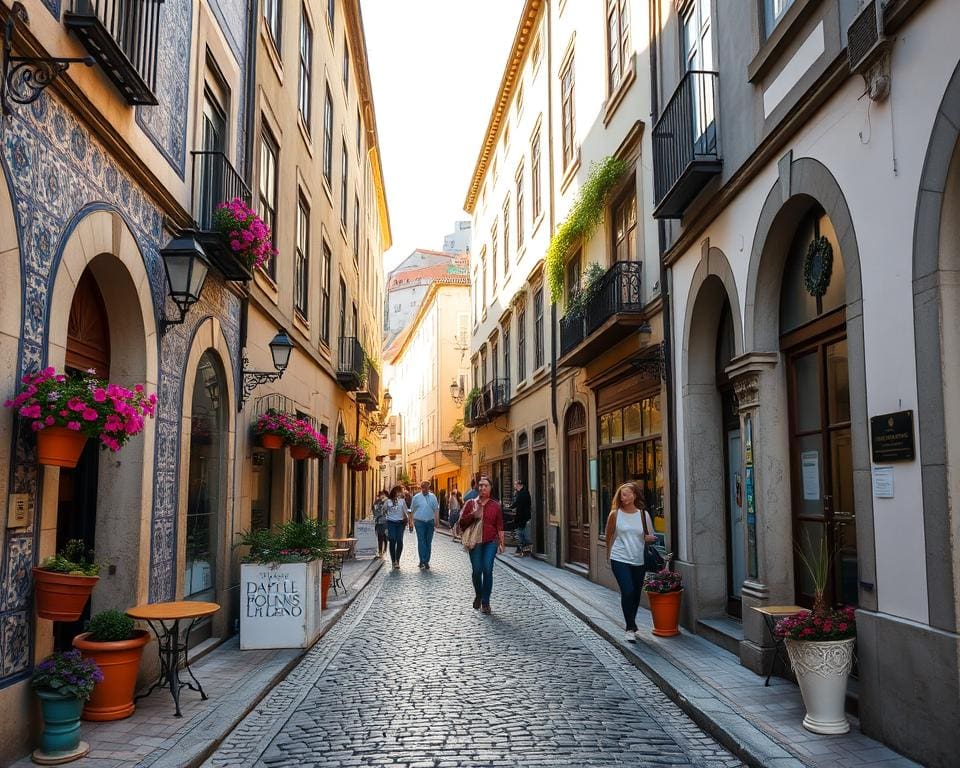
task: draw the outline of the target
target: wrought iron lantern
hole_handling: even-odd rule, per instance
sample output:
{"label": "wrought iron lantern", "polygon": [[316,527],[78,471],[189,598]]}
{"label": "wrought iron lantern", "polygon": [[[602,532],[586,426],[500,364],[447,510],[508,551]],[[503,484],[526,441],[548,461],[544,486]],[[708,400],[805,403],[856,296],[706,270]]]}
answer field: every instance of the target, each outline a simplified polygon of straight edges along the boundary
{"label": "wrought iron lantern", "polygon": [[160,253],[164,263],[170,296],[180,312],[179,320],[169,320],[165,318],[161,320],[161,333],[165,333],[169,326],[182,324],[190,307],[198,301],[209,270],[210,264],[202,247],[192,231],[184,231],[170,242]]}

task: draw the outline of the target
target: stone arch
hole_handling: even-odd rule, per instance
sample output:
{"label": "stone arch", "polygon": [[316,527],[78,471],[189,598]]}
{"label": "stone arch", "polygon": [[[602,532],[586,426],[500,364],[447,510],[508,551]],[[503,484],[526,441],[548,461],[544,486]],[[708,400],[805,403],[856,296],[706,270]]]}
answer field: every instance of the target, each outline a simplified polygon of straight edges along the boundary
{"label": "stone arch", "polygon": [[[832,173],[819,161],[810,157],[793,160],[791,151],[779,161],[779,177],[767,195],[758,220],[749,263],[744,314],[745,355],[768,356],[768,360],[779,361],[779,311],[783,269],[796,227],[812,204],[818,204],[832,221],[843,262],[846,284],[845,320],[848,349],[848,362],[858,561],[861,609],[877,610],[875,549],[872,496],[870,488],[870,463],[860,255],[852,219],[844,194]],[[777,458],[789,455],[789,440],[786,423],[787,403],[785,375],[778,364],[772,374],[765,377],[753,447],[755,455],[765,457],[757,472],[757,497],[768,510],[791,510],[789,484],[777,479],[789,477],[789,462]],[[793,561],[788,538],[790,521],[776,519],[757,533],[766,537],[766,557],[769,564]]]}
{"label": "stone arch", "polygon": [[743,353],[743,337],[736,283],[728,261],[721,250],[707,247],[693,275],[688,293],[684,323],[681,365],[681,395],[684,429],[686,516],[682,545],[683,559],[692,566],[689,581],[692,597],[687,606],[693,625],[699,616],[721,615],[726,611],[727,593],[727,539],[725,514],[726,504],[722,405],[716,370],[717,341],[724,310],[728,306],[734,329],[734,357]]}
{"label": "stone arch", "polygon": [[934,120],[919,183],[913,241],[913,310],[916,358],[920,463],[921,469],[926,561],[938,565],[927,570],[927,589],[930,626],[953,632],[960,621],[960,549],[956,544],[960,531],[960,517],[948,500],[960,498],[960,471],[948,459],[960,453],[960,438],[957,434],[958,412],[955,372],[952,383],[943,373],[960,364],[960,332],[957,328],[960,291],[954,276],[960,269],[957,220],[960,216],[960,64],[952,74]]}
{"label": "stone arch", "polygon": [[[14,196],[5,158],[0,152],[0,248],[0,386],[4,392],[11,393],[16,391],[17,372],[20,368],[22,308],[25,284],[21,277],[20,228],[14,204]],[[0,414],[0,467],[7,467],[9,471],[0,473],[0,498],[6,499],[9,478],[12,471],[13,413],[12,409],[2,408]],[[0,553],[0,569],[5,558]]]}
{"label": "stone arch", "polygon": [[[217,590],[217,602],[225,606],[231,605],[228,594],[231,585],[235,583],[239,575],[237,552],[233,549],[234,537],[243,527],[239,505],[235,504],[234,479],[237,415],[234,395],[236,391],[230,349],[219,319],[208,315],[200,320],[194,328],[183,369],[180,429],[179,480],[178,485],[175,548],[173,555],[176,566],[174,577],[175,599],[182,599],[185,564],[186,515],[189,492],[187,478],[189,477],[192,427],[192,407],[196,375],[204,353],[210,352],[219,365],[218,374],[223,376],[224,384],[222,390],[224,417],[223,456],[224,466],[221,478],[224,490],[221,511],[222,534],[218,543],[216,580]],[[212,635],[224,637],[232,633],[235,606],[218,612],[213,618]]]}
{"label": "stone arch", "polygon": [[[62,370],[65,362],[70,308],[79,281],[86,270],[93,276],[105,304],[109,328],[111,356],[111,382],[126,385],[142,383],[149,392],[157,392],[159,367],[156,323],[148,273],[142,252],[130,228],[118,212],[103,205],[81,209],[67,229],[52,269],[48,297],[46,363]],[[98,481],[96,555],[116,569],[102,578],[92,600],[92,612],[119,605],[131,605],[146,601],[149,587],[150,531],[154,487],[155,420],[148,419],[143,433],[126,445],[120,453],[100,462]],[[54,494],[43,495],[40,557],[51,554],[55,546],[57,500]],[[43,473],[60,472],[57,468],[46,467]]]}

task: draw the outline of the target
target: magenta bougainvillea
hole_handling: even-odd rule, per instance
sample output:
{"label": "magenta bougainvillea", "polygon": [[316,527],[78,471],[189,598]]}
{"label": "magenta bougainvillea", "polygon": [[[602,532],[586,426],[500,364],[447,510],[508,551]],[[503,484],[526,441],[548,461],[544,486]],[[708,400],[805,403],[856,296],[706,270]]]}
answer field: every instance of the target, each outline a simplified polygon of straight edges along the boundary
{"label": "magenta bougainvillea", "polygon": [[232,251],[248,268],[261,268],[276,254],[272,244],[272,234],[270,229],[263,221],[241,198],[237,197],[229,201],[218,204],[213,219],[215,229],[227,237]]}
{"label": "magenta bougainvillea", "polygon": [[254,425],[254,433],[258,435],[274,435],[282,438],[285,444],[306,447],[316,456],[329,456],[332,450],[332,446],[326,436],[314,429],[313,425],[307,420],[299,418],[293,414],[276,409],[271,408],[258,417]]}
{"label": "magenta bougainvillea", "polygon": [[854,607],[845,606],[837,609],[827,609],[820,611],[806,611],[788,616],[778,621],[774,630],[777,637],[795,640],[824,641],[842,640],[856,636],[856,623]]}
{"label": "magenta bougainvillea", "polygon": [[147,394],[141,384],[136,384],[132,390],[99,380],[92,369],[86,373],[69,375],[59,373],[51,366],[38,372],[25,375],[22,379],[23,388],[13,399],[4,401],[5,407],[16,409],[19,416],[27,421],[33,431],[37,432],[50,427],[64,427],[100,441],[104,447],[116,452],[131,438],[142,431],[146,418],[154,416],[157,399],[155,394]]}
{"label": "magenta bougainvillea", "polygon": [[644,591],[650,593],[664,594],[682,590],[682,577],[680,573],[664,568],[662,571],[646,574],[643,589]]}

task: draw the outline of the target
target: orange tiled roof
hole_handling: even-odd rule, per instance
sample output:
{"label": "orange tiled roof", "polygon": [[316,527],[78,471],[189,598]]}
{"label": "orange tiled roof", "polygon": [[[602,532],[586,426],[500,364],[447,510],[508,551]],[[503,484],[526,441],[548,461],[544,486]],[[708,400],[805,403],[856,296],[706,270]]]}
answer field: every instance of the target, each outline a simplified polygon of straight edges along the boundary
{"label": "orange tiled roof", "polygon": [[387,285],[387,291],[410,284],[420,284],[437,280],[451,281],[458,283],[469,284],[469,278],[468,269],[466,265],[452,262],[448,264],[440,264],[403,271],[391,277]]}

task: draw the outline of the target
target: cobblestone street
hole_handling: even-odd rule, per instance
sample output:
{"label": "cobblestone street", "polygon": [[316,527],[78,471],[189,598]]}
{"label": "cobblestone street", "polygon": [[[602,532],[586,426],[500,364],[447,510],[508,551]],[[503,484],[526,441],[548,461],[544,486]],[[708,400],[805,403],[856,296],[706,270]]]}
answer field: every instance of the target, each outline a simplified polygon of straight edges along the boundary
{"label": "cobblestone street", "polygon": [[492,617],[473,610],[468,560],[462,549],[444,537],[436,537],[431,571],[417,571],[415,537],[407,535],[402,571],[383,569],[338,624],[240,724],[205,765],[213,767],[266,766],[557,766],[656,765],[733,766],[741,763],[706,735],[616,650],[544,592],[501,565],[495,567]]}

